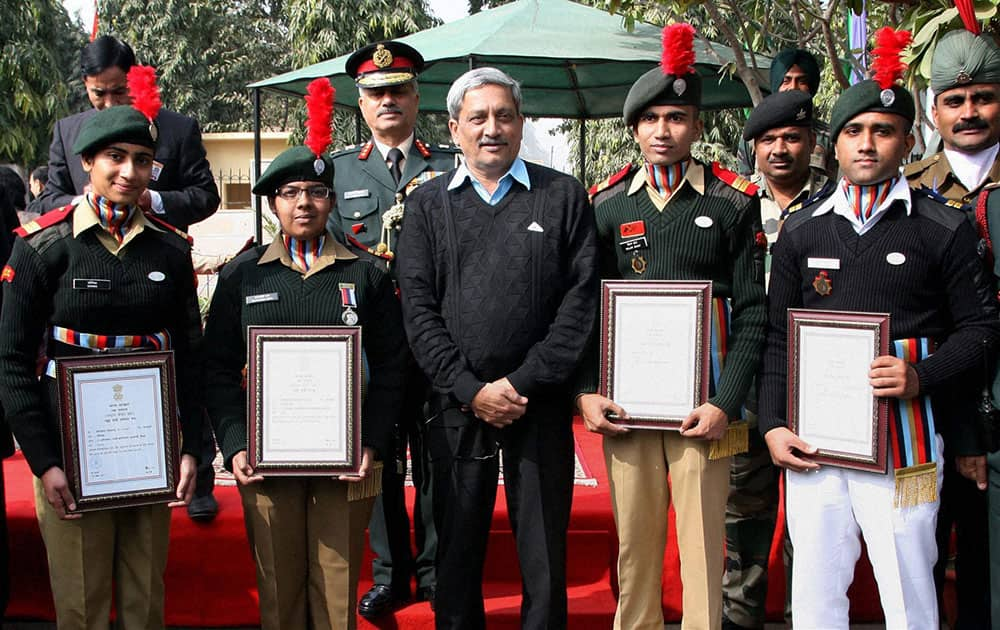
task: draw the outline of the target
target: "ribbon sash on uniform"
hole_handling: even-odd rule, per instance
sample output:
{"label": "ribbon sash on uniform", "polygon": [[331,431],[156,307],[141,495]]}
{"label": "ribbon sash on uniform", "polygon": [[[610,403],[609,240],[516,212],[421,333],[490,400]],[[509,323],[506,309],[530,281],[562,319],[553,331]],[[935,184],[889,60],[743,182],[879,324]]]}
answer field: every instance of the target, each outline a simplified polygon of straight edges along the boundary
{"label": "ribbon sash on uniform", "polygon": [[[714,297],[710,305],[710,339],[709,358],[710,362],[709,375],[709,397],[716,395],[728,349],[728,340],[731,324],[731,306],[728,298]],[[745,452],[748,448],[748,424],[740,418],[732,418],[724,436],[720,439],[711,442],[709,458],[716,459]]]}
{"label": "ribbon sash on uniform", "polygon": [[[936,448],[936,433],[931,396],[921,395],[908,400],[888,398],[889,422],[889,444],[896,480],[895,507],[909,507],[922,503],[932,502],[937,499]],[[915,364],[931,355],[933,351],[933,344],[928,338],[909,338],[893,341],[890,347],[892,354],[910,364]]]}

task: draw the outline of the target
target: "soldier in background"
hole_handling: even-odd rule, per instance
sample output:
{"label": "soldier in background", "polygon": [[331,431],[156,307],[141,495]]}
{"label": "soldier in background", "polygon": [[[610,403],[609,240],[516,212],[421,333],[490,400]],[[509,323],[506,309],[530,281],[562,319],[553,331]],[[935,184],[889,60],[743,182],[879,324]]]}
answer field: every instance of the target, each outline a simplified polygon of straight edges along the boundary
{"label": "soldier in background", "polygon": [[[346,72],[354,78],[360,94],[359,107],[373,137],[363,145],[351,147],[334,154],[336,205],[327,225],[334,235],[344,234],[348,243],[365,252],[380,267],[394,274],[395,249],[402,218],[403,199],[417,186],[455,167],[457,149],[430,145],[414,136],[420,96],[416,79],[425,64],[419,52],[404,43],[389,41],[368,45],[355,52],[346,62]],[[434,564],[437,542],[433,519],[431,479],[427,472],[421,431],[428,384],[412,358],[408,361],[404,400],[396,422],[394,453],[385,457],[382,494],[377,498],[369,528],[370,544],[375,555],[373,562],[373,587],[359,599],[358,614],[373,620],[410,599],[410,579],[416,575],[416,600],[434,602],[436,582]],[[407,443],[411,454],[413,480],[417,490],[414,508],[415,551],[411,549],[409,516],[406,509],[404,489]]]}

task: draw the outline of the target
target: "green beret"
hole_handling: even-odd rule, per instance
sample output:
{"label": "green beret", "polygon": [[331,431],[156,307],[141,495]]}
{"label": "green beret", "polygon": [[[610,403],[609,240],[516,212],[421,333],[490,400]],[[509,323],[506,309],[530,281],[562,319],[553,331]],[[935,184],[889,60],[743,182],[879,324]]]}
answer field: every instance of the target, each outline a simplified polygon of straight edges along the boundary
{"label": "green beret", "polygon": [[814,55],[805,49],[785,49],[775,56],[770,65],[770,83],[772,92],[779,92],[784,76],[794,66],[798,66],[806,75],[810,90],[813,95],[817,92],[820,80],[820,64]]}
{"label": "green beret", "polygon": [[965,29],[948,32],[938,42],[933,55],[931,67],[931,87],[935,94],[939,94],[950,89],[968,84],[983,83],[1000,83],[1000,49],[990,35],[974,35]]}
{"label": "green beret", "polygon": [[97,111],[95,115],[87,119],[82,126],[72,148],[76,155],[91,154],[114,142],[137,144],[155,149],[157,145],[158,130],[155,122],[151,122],[137,110],[128,105],[120,105]]}
{"label": "green beret", "polygon": [[799,127],[811,127],[813,123],[813,103],[810,95],[798,90],[791,90],[772,94],[763,99],[752,111],[745,125],[743,132],[743,140],[749,140],[754,139],[771,129],[790,126]]}
{"label": "green beret", "polygon": [[701,78],[696,72],[678,76],[664,74],[662,69],[657,66],[639,77],[631,87],[626,97],[623,109],[624,120],[629,127],[634,125],[639,115],[650,106],[663,105],[690,105],[700,109],[701,103]]}
{"label": "green beret", "polygon": [[915,119],[915,107],[913,99],[908,90],[898,85],[883,90],[875,80],[869,79],[855,84],[841,94],[834,105],[831,114],[830,126],[831,130],[831,140],[835,142],[840,131],[850,120],[863,113],[870,112],[892,113],[903,117],[908,123],[907,132]]}
{"label": "green beret", "polygon": [[355,80],[356,86],[360,88],[371,88],[403,84],[413,80],[423,70],[425,62],[422,56],[416,49],[402,42],[386,41],[370,44],[354,52],[345,62],[345,72]]}
{"label": "green beret", "polygon": [[253,194],[263,196],[272,196],[281,185],[294,181],[305,181],[321,183],[331,188],[333,187],[334,166],[330,156],[324,152],[320,162],[307,146],[297,146],[288,149],[279,154],[270,164],[252,189]]}

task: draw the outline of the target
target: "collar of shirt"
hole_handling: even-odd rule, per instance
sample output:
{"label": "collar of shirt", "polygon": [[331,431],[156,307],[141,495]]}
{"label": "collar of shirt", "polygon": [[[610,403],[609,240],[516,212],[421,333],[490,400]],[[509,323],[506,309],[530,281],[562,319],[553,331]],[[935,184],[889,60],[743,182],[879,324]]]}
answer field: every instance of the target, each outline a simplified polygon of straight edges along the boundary
{"label": "collar of shirt", "polygon": [[494,192],[490,194],[485,188],[470,172],[464,162],[460,164],[447,188],[449,191],[458,188],[467,179],[471,182],[474,189],[483,201],[491,205],[496,205],[502,200],[512,187],[514,181],[521,183],[527,190],[531,189],[528,172],[524,160],[518,156],[512,164],[509,170],[500,179]]}
{"label": "collar of shirt", "polygon": [[[397,147],[402,152],[403,158],[400,162],[400,166],[401,170],[415,139],[415,132],[410,134],[408,138],[401,143]],[[373,136],[372,140],[382,157],[384,162],[388,163],[387,153],[393,148],[377,140]]]}
{"label": "collar of shirt", "polygon": [[868,221],[863,223],[856,217],[843,189],[843,177],[837,184],[832,194],[819,205],[813,212],[812,216],[819,216],[832,211],[848,220],[858,235],[863,235],[875,225],[895,201],[901,201],[904,205],[908,217],[911,213],[911,199],[909,186],[905,177],[900,173],[896,182],[886,199],[876,210]]}
{"label": "collar of shirt", "polygon": [[[824,176],[810,168],[806,181],[800,190],[792,199],[788,205],[790,207],[807,199],[815,193],[822,187]],[[758,195],[762,200],[765,199],[774,202],[774,196],[771,190],[766,177],[760,171],[756,171],[749,177],[750,181],[758,186]]]}
{"label": "collar of shirt", "polygon": [[73,222],[72,226],[74,239],[85,231],[97,227],[96,235],[101,244],[111,253],[116,255],[132,240],[140,233],[147,228],[157,231],[163,231],[148,220],[140,209],[136,209],[132,215],[129,228],[120,244],[98,221],[96,209],[92,206],[87,198],[84,196],[73,211]]}
{"label": "collar of shirt", "polygon": [[684,178],[673,192],[669,198],[664,199],[651,187],[647,185],[645,168],[639,168],[634,175],[626,194],[631,196],[644,188],[647,192],[651,201],[658,210],[662,211],[668,203],[686,183],[692,187],[698,194],[703,195],[705,191],[704,176],[704,167],[699,161],[689,158],[691,162],[687,169]]}
{"label": "collar of shirt", "polygon": [[[319,255],[307,273],[303,274],[303,278],[308,278],[328,266],[339,260],[352,260],[357,259],[357,255],[353,253],[328,232],[327,232],[323,247]],[[277,260],[283,265],[301,274],[301,269],[294,264],[283,240],[279,234],[270,244],[258,261],[258,265],[263,265]]]}
{"label": "collar of shirt", "polygon": [[969,154],[945,148],[944,153],[953,174],[964,187],[970,192],[976,190],[988,176],[1000,151],[1000,144],[996,144],[991,147],[973,154]]}

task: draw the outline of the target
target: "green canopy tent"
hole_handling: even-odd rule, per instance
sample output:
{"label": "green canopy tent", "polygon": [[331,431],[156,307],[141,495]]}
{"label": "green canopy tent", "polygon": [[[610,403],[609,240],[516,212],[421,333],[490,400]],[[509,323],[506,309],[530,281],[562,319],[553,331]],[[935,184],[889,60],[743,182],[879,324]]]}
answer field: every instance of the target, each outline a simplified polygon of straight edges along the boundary
{"label": "green canopy tent", "polygon": [[[399,39],[420,51],[428,65],[420,76],[421,112],[446,112],[446,94],[453,80],[473,67],[496,66],[522,83],[524,114],[530,117],[554,117],[580,120],[582,141],[586,119],[621,116],[625,96],[632,83],[661,60],[661,27],[637,22],[631,31],[626,29],[621,16],[566,0],[520,0]],[[337,91],[337,106],[357,110],[358,93],[353,81],[345,72],[346,55],[250,84],[255,106],[255,170],[259,169],[259,98],[262,90],[293,96],[303,96],[308,82],[319,77],[329,77]],[[733,51],[727,46],[695,39],[696,68],[703,77],[703,108],[716,109],[753,106],[745,85],[719,69],[733,62]],[[757,56],[760,69],[766,69],[771,60]],[[581,173],[585,170],[581,143]]]}

